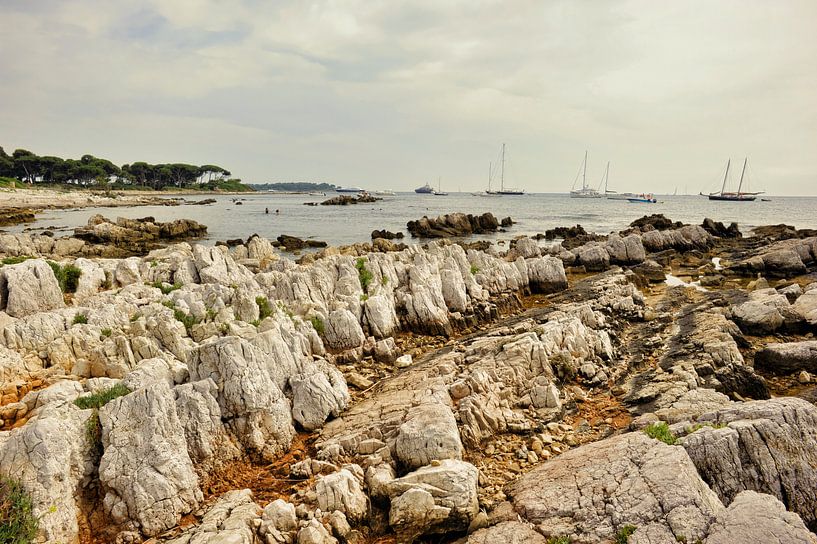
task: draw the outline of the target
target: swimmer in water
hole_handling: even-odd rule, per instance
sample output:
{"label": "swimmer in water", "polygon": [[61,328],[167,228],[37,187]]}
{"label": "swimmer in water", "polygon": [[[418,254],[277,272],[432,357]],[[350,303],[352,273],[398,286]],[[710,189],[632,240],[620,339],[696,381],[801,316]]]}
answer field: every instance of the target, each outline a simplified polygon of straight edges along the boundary
{"label": "swimmer in water", "polygon": [[265,214],[269,214],[269,208],[265,208]]}

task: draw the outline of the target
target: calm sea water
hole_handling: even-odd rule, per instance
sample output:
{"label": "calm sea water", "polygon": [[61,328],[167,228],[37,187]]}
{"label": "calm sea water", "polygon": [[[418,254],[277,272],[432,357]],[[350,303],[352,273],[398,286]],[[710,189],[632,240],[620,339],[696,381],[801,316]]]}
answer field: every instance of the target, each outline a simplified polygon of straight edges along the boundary
{"label": "calm sea water", "polygon": [[[510,216],[518,223],[507,232],[481,237],[491,239],[507,239],[519,234],[536,234],[555,227],[581,224],[586,230],[601,233],[622,230],[633,220],[646,214],[661,213],[673,220],[699,224],[706,216],[725,223],[736,221],[745,234],[753,226],[784,223],[801,228],[817,228],[817,197],[772,197],[770,202],[714,202],[700,196],[660,196],[658,204],[640,204],[602,199],[571,199],[565,194],[534,194],[522,196],[482,197],[464,193],[452,193],[448,196],[419,195],[412,192],[398,194],[375,203],[344,206],[305,206],[304,202],[319,202],[331,196],[285,195],[261,193],[241,197],[242,205],[234,204],[235,196],[216,196],[217,203],[206,206],[153,206],[129,208],[91,208],[49,211],[40,215],[37,223],[5,229],[18,232],[27,227],[49,227],[58,234],[70,232],[74,227],[86,224],[88,218],[97,212],[109,217],[121,216],[131,218],[152,216],[161,222],[185,217],[208,225],[209,242],[237,238],[245,238],[254,233],[270,238],[283,234],[326,241],[332,246],[369,240],[372,229],[383,229],[406,232],[406,221],[453,212],[478,213],[491,212],[499,219]],[[195,196],[190,200],[206,198]]]}

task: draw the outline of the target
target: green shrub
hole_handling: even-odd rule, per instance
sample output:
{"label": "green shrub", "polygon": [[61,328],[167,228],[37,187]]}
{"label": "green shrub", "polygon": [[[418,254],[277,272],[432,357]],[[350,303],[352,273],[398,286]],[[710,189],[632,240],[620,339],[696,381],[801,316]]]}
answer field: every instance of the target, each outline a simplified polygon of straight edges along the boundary
{"label": "green shrub", "polygon": [[273,314],[273,310],[269,302],[267,298],[263,296],[258,296],[260,297],[256,297],[256,303],[259,308],[259,319],[263,320]]}
{"label": "green shrub", "polygon": [[175,303],[172,301],[170,300],[166,300],[168,301],[162,301],[161,304],[166,307],[172,309],[176,308],[175,307]]}
{"label": "green shrub", "polygon": [[629,536],[630,536],[636,532],[636,527],[632,525],[623,525],[616,534],[614,539],[615,544],[627,544]]}
{"label": "green shrub", "polygon": [[362,289],[364,293],[368,293],[368,288],[373,278],[372,274],[366,267],[366,263],[365,259],[361,257],[357,259],[355,267],[358,271],[360,284]]}
{"label": "green shrub", "polygon": [[260,326],[261,320],[259,319],[257,319],[252,321],[251,320],[250,324],[257,328]]}
{"label": "green shrub", "polygon": [[387,276],[383,275],[382,277],[381,275],[381,285],[385,287],[386,286],[388,285],[389,280]]}
{"label": "green shrub", "polygon": [[360,297],[360,301],[363,302],[367,301],[369,297],[369,295],[367,294],[362,294]]}
{"label": "green shrub", "polygon": [[18,481],[5,476],[0,476],[0,543],[17,544],[28,544],[34,542],[39,528],[39,519],[33,514],[33,502],[30,496]]}
{"label": "green shrub", "polygon": [[176,309],[174,312],[174,317],[183,324],[188,332],[189,333],[194,325],[198,324],[199,320],[195,316],[191,315],[185,313],[181,310]]}
{"label": "green shrub", "polygon": [[668,424],[665,422],[658,422],[650,425],[645,428],[644,431],[649,437],[659,440],[669,445],[674,445],[676,442],[676,437],[670,430]]}
{"label": "green shrub", "polygon": [[75,266],[71,264],[64,265],[62,266],[55,262],[51,261],[47,261],[53,272],[59,284],[60,288],[63,293],[72,293],[76,292],[79,278],[81,275],[81,270]]}
{"label": "green shrub", "polygon": [[313,316],[310,321],[314,329],[319,335],[323,335],[325,328],[324,322],[317,316]]}
{"label": "green shrub", "polygon": [[130,322],[134,322],[138,320],[142,315],[140,312],[137,312],[130,316]]}
{"label": "green shrub", "polygon": [[101,330],[101,336],[106,338],[111,336],[112,335],[112,331],[110,328],[106,328]]}
{"label": "green shrub", "polygon": [[166,295],[173,291],[180,289],[182,286],[180,282],[176,282],[172,285],[161,281],[156,281],[149,285],[155,288],[159,289],[162,293]]}
{"label": "green shrub", "polygon": [[81,397],[74,400],[74,404],[81,409],[86,409],[93,408],[98,409],[114,399],[126,395],[132,391],[122,383],[118,383],[110,387],[99,391],[93,394]]}
{"label": "green shrub", "polygon": [[11,265],[18,264],[30,259],[35,258],[31,256],[14,256],[10,257],[3,258],[0,262],[3,265]]}
{"label": "green shrub", "polygon": [[84,314],[77,313],[74,317],[72,323],[73,324],[86,324],[88,323],[88,319],[86,315]]}
{"label": "green shrub", "polygon": [[470,272],[472,275],[476,275],[480,270],[476,265],[471,265],[470,268]]}

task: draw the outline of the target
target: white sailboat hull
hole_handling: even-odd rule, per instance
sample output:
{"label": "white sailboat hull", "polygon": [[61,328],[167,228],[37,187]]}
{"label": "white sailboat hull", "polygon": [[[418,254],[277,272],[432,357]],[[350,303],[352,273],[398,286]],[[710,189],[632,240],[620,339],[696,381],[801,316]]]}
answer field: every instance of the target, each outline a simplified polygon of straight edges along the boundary
{"label": "white sailboat hull", "polygon": [[593,189],[582,189],[580,190],[575,190],[570,192],[570,198],[593,199],[598,199],[603,198],[604,195]]}

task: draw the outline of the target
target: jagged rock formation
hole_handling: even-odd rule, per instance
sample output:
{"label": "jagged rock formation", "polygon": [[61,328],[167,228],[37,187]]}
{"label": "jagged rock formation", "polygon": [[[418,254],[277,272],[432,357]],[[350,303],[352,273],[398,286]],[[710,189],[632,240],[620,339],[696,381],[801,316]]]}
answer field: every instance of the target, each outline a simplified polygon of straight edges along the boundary
{"label": "jagged rock formation", "polygon": [[411,236],[425,238],[438,238],[459,237],[496,231],[501,224],[489,211],[479,216],[461,213],[453,213],[433,218],[424,217],[418,220],[407,222],[407,228]]}
{"label": "jagged rock formation", "polygon": [[[808,330],[816,290],[800,277],[765,291],[759,279],[751,295],[731,284],[722,292],[649,285],[631,267],[654,279],[679,265],[711,275],[710,250],[721,238],[704,227],[671,228],[615,234],[571,248],[520,236],[507,251],[468,249],[444,240],[398,250],[389,240],[323,250],[296,263],[279,257],[270,241],[257,236],[218,248],[181,243],[127,259],[73,259],[81,274],[74,296],[63,297],[47,262],[32,260],[0,268],[4,312],[0,313],[0,472],[20,478],[42,520],[42,539],[67,542],[105,528],[105,540],[194,542],[361,543],[391,532],[403,544],[439,535],[462,542],[545,542],[554,537],[570,537],[572,542],[601,542],[631,531],[629,542],[727,542],[732,534],[753,542],[814,542],[815,505],[809,494],[815,485],[817,415],[812,404],[790,399],[744,402],[771,396],[768,385],[747,362],[753,358],[764,372],[763,338],[743,336],[762,331],[743,305],[770,300],[783,321],[772,330],[796,335]],[[663,419],[680,439],[672,447],[635,430]],[[37,307],[21,305],[19,293],[50,287],[53,294]],[[788,357],[783,373],[800,370],[799,346],[771,348]],[[113,385],[121,396],[94,410],[74,405],[109,394]],[[258,493],[219,486],[221,477],[241,481],[244,472]],[[569,285],[565,264],[577,272],[607,270]],[[732,239],[729,247],[751,247],[751,242]]]}

